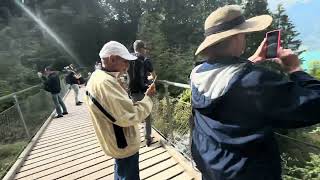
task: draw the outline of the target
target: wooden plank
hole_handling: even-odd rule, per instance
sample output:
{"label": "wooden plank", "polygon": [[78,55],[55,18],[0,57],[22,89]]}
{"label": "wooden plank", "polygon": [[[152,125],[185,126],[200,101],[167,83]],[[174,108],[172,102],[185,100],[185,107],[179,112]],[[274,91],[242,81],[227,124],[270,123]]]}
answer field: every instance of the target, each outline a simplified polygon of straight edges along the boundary
{"label": "wooden plank", "polygon": [[56,157],[63,154],[77,150],[77,149],[92,145],[96,144],[98,147],[98,143],[94,142],[93,142],[90,140],[86,142],[85,143],[76,145],[68,149],[63,149],[63,150],[48,154],[41,156],[36,155],[38,156],[28,156],[26,161],[32,160],[33,161],[39,161],[47,159],[52,157]]}
{"label": "wooden plank", "polygon": [[[80,113],[79,115],[72,118],[69,117],[69,115],[63,117],[61,121],[56,120],[51,122],[50,127],[48,127],[47,131],[50,132],[52,132],[52,130],[59,129],[64,129],[70,127],[77,127],[77,125],[84,124],[92,124],[91,120],[90,120],[89,116],[85,117],[80,117]],[[77,121],[77,123],[73,123],[76,121]]]}
{"label": "wooden plank", "polygon": [[[111,161],[111,165],[113,165],[113,159],[109,157],[109,159],[100,158],[96,159],[93,161],[88,161],[84,163],[79,164],[76,166],[72,166],[71,168],[69,164],[68,166],[70,167],[65,166],[61,171],[57,171],[53,173],[50,173],[50,175],[47,175],[43,177],[38,178],[40,179],[55,179],[59,178],[68,179],[64,177],[67,175],[72,174],[73,174],[76,172],[82,171],[86,172],[86,168],[87,169],[93,166],[97,165],[101,163],[106,163],[106,160]],[[146,153],[145,152],[145,156],[146,158],[151,157],[155,154],[159,153],[165,150],[161,149],[163,148],[158,148],[154,150]],[[51,168],[50,170],[52,170]]]}
{"label": "wooden plank", "polygon": [[81,147],[83,148],[78,148],[68,152],[55,156],[53,156],[41,159],[42,160],[37,159],[33,159],[26,161],[25,162],[23,166],[40,166],[40,165],[56,161],[67,157],[72,156],[78,153],[80,153],[84,151],[87,151],[91,149],[95,149],[96,148],[101,149],[99,145],[100,144],[91,144],[93,145],[88,145]]}
{"label": "wooden plank", "polygon": [[77,179],[85,176],[86,177],[90,179],[94,179],[96,177],[96,173],[94,172],[100,171],[98,170],[103,169],[100,172],[105,174],[111,172],[113,172],[114,163],[114,159],[111,159],[111,160],[98,164],[97,164],[93,166],[88,166],[83,169],[79,171],[73,172],[68,175],[62,177],[56,178],[59,179]]}
{"label": "wooden plank", "polygon": [[157,164],[153,166],[151,166],[141,171],[140,172],[140,179],[143,180],[151,177],[163,171],[165,171],[165,170],[178,164],[178,163],[171,158],[167,160]]}
{"label": "wooden plank", "polygon": [[188,160],[179,152],[173,147],[166,142],[157,132],[152,133],[156,136],[156,138],[160,139],[160,142],[163,146],[175,159],[185,170],[185,172],[189,174],[192,177],[196,179],[201,179],[201,173],[198,172],[194,169],[193,168],[191,162]]}
{"label": "wooden plank", "polygon": [[104,155],[104,152],[100,151],[98,150],[100,149],[93,149],[91,150],[77,154],[73,156],[69,156],[69,157],[52,162],[49,162],[40,166],[29,167],[27,166],[22,167],[17,175],[17,177],[21,177],[26,176],[33,174],[39,173],[39,172],[51,169],[57,167],[62,166],[73,161],[75,161],[84,157],[92,155],[99,156]]}
{"label": "wooden plank", "polygon": [[[94,154],[84,157],[78,159],[74,161],[66,163],[60,166],[54,167],[31,175],[26,177],[26,178],[31,179],[55,179],[70,173],[70,172],[74,172],[93,165],[101,163],[106,161],[111,160],[111,158],[106,156],[103,152],[99,154]],[[16,179],[20,179],[23,177],[18,175],[14,178]]]}
{"label": "wooden plank", "polygon": [[68,131],[62,132],[56,132],[56,133],[49,136],[43,137],[42,136],[40,140],[39,138],[39,142],[52,141],[52,140],[57,138],[65,136],[64,137],[70,136],[74,134],[78,134],[76,133],[83,131],[81,132],[93,131],[93,127],[89,125],[88,125],[86,126],[85,126],[77,128],[72,129]]}
{"label": "wooden plank", "polygon": [[85,123],[83,124],[78,124],[75,126],[71,126],[63,128],[61,127],[55,128],[49,131],[48,130],[44,132],[44,134],[40,137],[43,139],[48,138],[46,137],[51,137],[57,134],[64,133],[68,133],[66,132],[78,130],[85,128],[93,128],[92,124],[90,123]]}
{"label": "wooden plank", "polygon": [[197,178],[193,178],[189,176],[190,175],[185,172],[173,178],[170,179],[175,180],[192,180]]}
{"label": "wooden plank", "polygon": [[79,138],[88,137],[95,136],[95,133],[93,132],[86,134],[80,134],[75,136],[62,138],[56,141],[50,142],[43,144],[36,145],[33,149],[33,151],[36,151],[41,150],[47,147],[56,147],[54,146],[59,145],[65,142],[75,139]]}
{"label": "wooden plank", "polygon": [[[156,180],[163,179],[171,179],[169,178],[174,177],[178,175],[179,175],[184,172],[184,169],[178,164],[170,168],[165,170],[165,171],[158,173],[155,175],[148,178],[146,179],[152,180],[152,179]],[[188,179],[183,179],[186,180]]]}
{"label": "wooden plank", "polygon": [[74,137],[71,139],[67,139],[63,141],[59,141],[56,143],[52,144],[48,144],[44,146],[41,146],[41,148],[33,149],[31,153],[29,154],[31,155],[43,152],[46,152],[51,150],[58,149],[60,147],[65,147],[73,143],[75,143],[81,141],[86,140],[90,138],[96,138],[95,134],[89,134],[87,135],[78,137]]}
{"label": "wooden plank", "polygon": [[[64,129],[70,127],[76,127],[80,125],[87,124],[89,125],[90,123],[92,126],[92,123],[90,119],[85,119],[88,117],[82,118],[79,117],[79,116],[72,118],[67,118],[70,116],[68,115],[69,116],[64,116],[63,120],[59,122],[56,120],[51,122],[50,127],[48,127],[47,132],[53,132],[53,130],[60,129]],[[77,123],[73,123],[76,121],[77,118]]]}
{"label": "wooden plank", "polygon": [[55,149],[52,149],[47,151],[34,154],[30,154],[28,157],[28,159],[32,159],[41,157],[46,156],[50,156],[58,154],[60,154],[64,151],[66,151],[75,147],[79,145],[81,145],[85,143],[98,143],[95,136],[94,136],[89,137],[89,138],[74,142],[67,145],[63,147],[59,147]]}
{"label": "wooden plank", "polygon": [[[69,179],[87,179],[89,180],[94,179],[98,177],[101,177],[106,176],[111,173],[113,174],[114,164],[113,162],[112,166],[107,166],[104,164],[97,165],[90,169],[87,169],[80,174],[81,173],[75,174],[74,174],[71,176],[64,177],[64,178]],[[139,159],[139,165],[140,169],[145,168],[158,163],[162,161],[163,159],[167,159],[170,158],[170,154],[168,153],[164,153],[159,155],[154,156],[150,159],[144,160],[146,159],[140,158]],[[143,156],[143,153],[142,155],[139,156]]]}

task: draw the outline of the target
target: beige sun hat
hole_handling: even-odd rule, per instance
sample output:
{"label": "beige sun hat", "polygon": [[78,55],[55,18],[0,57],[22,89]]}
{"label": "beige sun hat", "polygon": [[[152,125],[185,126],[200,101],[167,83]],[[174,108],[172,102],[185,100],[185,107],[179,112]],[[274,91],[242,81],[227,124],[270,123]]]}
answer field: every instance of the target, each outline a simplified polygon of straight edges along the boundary
{"label": "beige sun hat", "polygon": [[204,25],[205,33],[205,39],[200,45],[197,50],[195,54],[196,55],[200,54],[203,50],[226,39],[227,38],[237,34],[250,32],[261,31],[265,29],[270,25],[272,21],[272,17],[269,15],[262,15],[250,18],[246,20],[243,14],[241,7],[237,5],[228,5],[223,7],[219,8],[210,14],[207,18]]}

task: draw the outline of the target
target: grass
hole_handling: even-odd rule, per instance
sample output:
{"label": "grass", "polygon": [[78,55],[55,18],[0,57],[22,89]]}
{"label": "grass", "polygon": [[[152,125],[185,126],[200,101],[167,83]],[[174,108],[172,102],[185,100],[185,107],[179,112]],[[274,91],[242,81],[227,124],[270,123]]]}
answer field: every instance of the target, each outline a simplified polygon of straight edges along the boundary
{"label": "grass", "polygon": [[25,147],[27,144],[27,142],[25,141],[22,141],[11,144],[6,144],[4,145],[0,144],[0,178],[4,178],[3,177],[9,169],[14,163],[19,155]]}

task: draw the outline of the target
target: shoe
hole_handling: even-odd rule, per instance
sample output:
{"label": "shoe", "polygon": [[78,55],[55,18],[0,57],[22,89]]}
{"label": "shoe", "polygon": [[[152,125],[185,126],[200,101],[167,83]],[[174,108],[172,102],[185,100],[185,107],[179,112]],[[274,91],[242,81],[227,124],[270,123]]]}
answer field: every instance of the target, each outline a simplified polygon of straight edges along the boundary
{"label": "shoe", "polygon": [[69,113],[67,112],[63,112],[62,115],[67,115]]}
{"label": "shoe", "polygon": [[77,101],[76,106],[78,106],[82,105],[82,102],[78,102]]}
{"label": "shoe", "polygon": [[64,116],[62,115],[59,115],[55,116],[55,118],[60,118]]}
{"label": "shoe", "polygon": [[146,138],[146,146],[149,147],[151,146],[152,142],[152,138]]}

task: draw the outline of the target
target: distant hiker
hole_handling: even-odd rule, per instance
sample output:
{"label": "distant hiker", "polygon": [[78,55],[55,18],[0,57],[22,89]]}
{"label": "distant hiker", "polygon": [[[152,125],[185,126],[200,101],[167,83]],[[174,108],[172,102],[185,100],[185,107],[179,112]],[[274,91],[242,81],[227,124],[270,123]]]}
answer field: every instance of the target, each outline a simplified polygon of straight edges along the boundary
{"label": "distant hiker", "polygon": [[95,64],[95,68],[94,66],[95,70],[97,69],[100,69],[101,71],[102,67],[100,60],[99,62],[98,60]]}
{"label": "distant hiker", "polygon": [[64,69],[66,69],[68,73],[65,79],[67,84],[69,84],[73,90],[74,92],[75,100],[75,104],[78,106],[84,103],[79,100],[79,88],[81,75],[77,73],[75,68],[73,64],[71,64]]}
{"label": "distant hiker", "polygon": [[133,61],[138,58],[132,55],[131,55],[125,46],[115,41],[110,41],[104,45],[99,54],[102,64],[102,70],[97,69],[92,74],[86,86],[86,100],[97,137],[104,152],[109,156],[115,158],[114,175],[114,179],[119,180],[139,180],[139,159],[140,137],[139,125],[151,112],[153,103],[151,98],[156,92],[154,84],[149,87],[146,91],[146,96],[140,101],[133,103],[127,92],[123,87],[120,77],[128,71],[129,61]]}
{"label": "distant hiker", "polygon": [[[41,77],[44,81],[44,89],[52,94],[52,98],[55,106],[56,108],[57,116],[54,118],[57,118],[64,117],[62,116],[68,114],[67,109],[60,95],[61,89],[60,82],[59,73],[55,71],[53,71],[51,67],[46,67],[44,71],[45,76],[40,75],[40,73],[38,73],[39,77],[41,76]],[[62,107],[62,111],[61,109]]]}
{"label": "distant hiker", "polygon": [[[146,90],[156,76],[150,59],[146,57],[147,53],[147,49],[144,42],[140,40],[136,40],[133,45],[134,49],[134,54],[138,59],[129,63],[128,75],[129,83],[129,92],[130,96],[134,102],[140,101],[144,98]],[[151,115],[146,118],[145,123],[145,134],[146,146],[150,146],[152,142],[151,131]]]}

